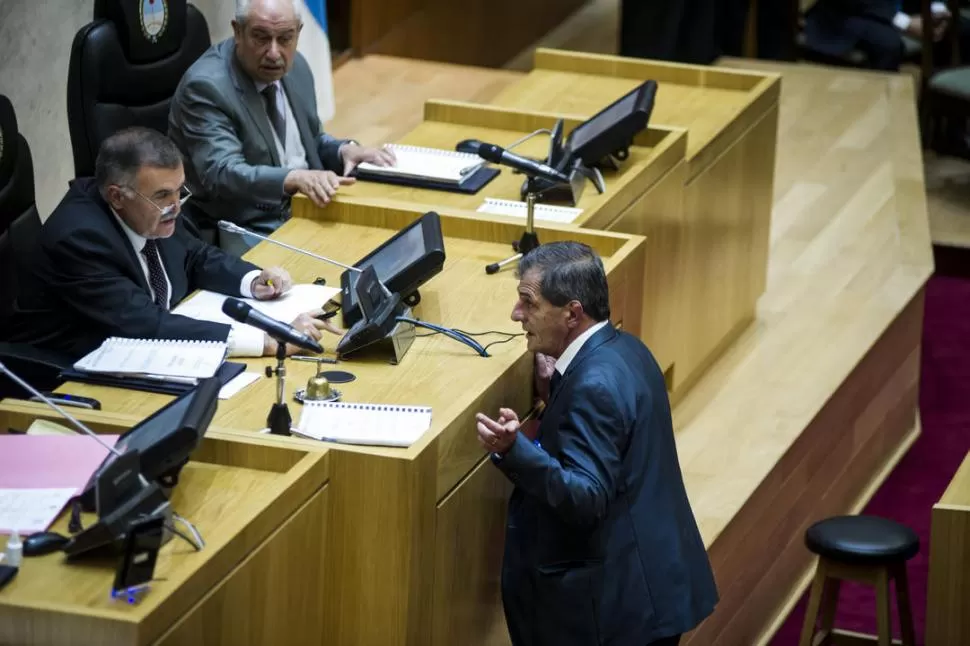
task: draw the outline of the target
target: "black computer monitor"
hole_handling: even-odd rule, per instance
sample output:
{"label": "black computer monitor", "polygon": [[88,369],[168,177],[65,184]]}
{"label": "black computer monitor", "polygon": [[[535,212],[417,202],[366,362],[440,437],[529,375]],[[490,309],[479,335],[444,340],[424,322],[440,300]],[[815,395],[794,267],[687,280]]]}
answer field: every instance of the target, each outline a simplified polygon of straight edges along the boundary
{"label": "black computer monitor", "polygon": [[[374,268],[378,278],[391,292],[399,294],[406,299],[443,268],[445,253],[440,218],[436,212],[428,212],[396,234],[372,252],[354,264],[358,269]],[[355,285],[360,273],[347,270],[341,275],[342,311],[344,326],[349,328],[361,318]]]}
{"label": "black computer monitor", "polygon": [[578,159],[588,166],[594,166],[613,154],[618,153],[623,157],[637,134],[646,128],[653,108],[657,85],[656,81],[648,80],[632,91],[617,100],[578,126],[570,133],[566,145],[572,159]]}
{"label": "black computer monitor", "polygon": [[[202,379],[197,386],[168,404],[122,435],[115,446],[122,454],[136,449],[140,454],[141,472],[148,481],[158,481],[165,485],[167,480],[175,477],[202,439],[216,411],[221,383],[218,378]],[[88,483],[79,499],[84,511],[95,511],[95,485],[100,466]]]}

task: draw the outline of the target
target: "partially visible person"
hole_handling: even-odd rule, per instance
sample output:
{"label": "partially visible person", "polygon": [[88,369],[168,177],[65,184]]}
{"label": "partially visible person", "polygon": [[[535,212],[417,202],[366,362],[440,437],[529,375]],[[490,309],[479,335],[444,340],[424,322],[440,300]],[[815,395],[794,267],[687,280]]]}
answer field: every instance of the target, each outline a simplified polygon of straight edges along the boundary
{"label": "partially visible person", "polygon": [[[922,21],[920,0],[819,0],[806,15],[805,30],[806,48],[833,58],[844,58],[856,49],[865,54],[868,67],[879,70],[898,71],[903,61],[904,53],[903,33],[921,42],[925,28],[931,29],[936,48],[937,65],[948,64],[948,49],[941,43],[953,19],[944,2],[934,2],[931,7],[932,25],[924,26]],[[956,26],[961,32],[962,51],[967,52],[968,22],[961,19]]]}
{"label": "partially visible person", "polygon": [[519,268],[518,298],[511,317],[523,325],[529,350],[535,352],[538,380],[547,382],[547,403],[533,438],[512,409],[501,408],[494,418],[479,412],[477,419],[478,440],[515,487],[509,504],[501,592],[513,646],[586,646],[592,644],[671,646],[713,612],[718,596],[712,570],[687,497],[677,454],[668,399],[661,370],[644,343],[610,324],[609,291],[601,259],[587,246],[573,241],[544,244],[522,258]]}
{"label": "partially visible person", "polygon": [[719,0],[622,0],[620,10],[620,34],[619,53],[623,56],[709,65],[720,55],[721,27],[718,22]]}
{"label": "partially visible person", "polygon": [[[292,286],[287,271],[276,267],[261,269],[200,240],[180,218],[180,207],[189,196],[184,184],[184,172],[180,152],[166,136],[151,129],[135,127],[116,133],[103,142],[96,161],[96,177],[72,180],[68,192],[43,225],[29,266],[25,270],[9,323],[10,341],[27,343],[77,359],[96,349],[108,337],[159,339],[227,341],[233,356],[257,356],[276,353],[276,342],[256,328],[201,321],[174,314],[170,310],[194,290],[205,289],[236,297],[277,298]],[[315,317],[323,311],[302,313],[291,325],[319,340],[326,325]]]}
{"label": "partially visible person", "polygon": [[[323,131],[318,115],[312,72],[296,46],[303,25],[296,0],[237,0],[232,37],[214,45],[187,70],[171,102],[168,133],[185,156],[188,184],[195,194],[192,204],[202,227],[211,231],[223,218],[267,236],[290,217],[290,196],[301,192],[321,207],[329,203],[340,187],[355,181],[346,175],[361,161],[390,166],[396,161],[390,148],[365,148],[353,140],[337,139]],[[240,256],[257,242],[255,238],[219,231],[219,244],[229,252]]]}

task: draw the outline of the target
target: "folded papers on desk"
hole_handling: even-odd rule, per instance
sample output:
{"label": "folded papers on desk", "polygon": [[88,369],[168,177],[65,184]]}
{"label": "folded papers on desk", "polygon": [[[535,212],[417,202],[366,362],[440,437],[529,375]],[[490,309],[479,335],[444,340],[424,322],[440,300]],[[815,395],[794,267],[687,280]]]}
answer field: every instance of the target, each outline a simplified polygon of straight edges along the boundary
{"label": "folded papers on desk", "polygon": [[407,447],[419,439],[431,426],[432,411],[431,407],[385,405],[356,403],[307,401],[304,405],[298,427],[295,431],[297,435],[317,440],[355,444],[400,447]]}
{"label": "folded papers on desk", "polygon": [[[108,451],[89,437],[78,435],[30,435],[9,434],[0,436],[0,533],[9,533],[12,529],[22,533],[29,533],[46,530],[55,519],[68,500],[82,491],[92,475],[108,455]],[[100,435],[100,439],[111,447],[118,441],[118,435]]]}

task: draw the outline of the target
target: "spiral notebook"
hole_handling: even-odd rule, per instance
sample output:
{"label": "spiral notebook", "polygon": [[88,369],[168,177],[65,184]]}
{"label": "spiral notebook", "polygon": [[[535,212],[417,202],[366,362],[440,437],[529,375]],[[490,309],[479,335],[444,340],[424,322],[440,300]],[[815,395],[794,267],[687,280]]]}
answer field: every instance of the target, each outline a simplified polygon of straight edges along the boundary
{"label": "spiral notebook", "polygon": [[228,350],[227,343],[213,341],[161,340],[110,337],[98,348],[75,363],[74,369],[81,372],[107,374],[118,376],[135,376],[144,378],[194,383],[201,379],[213,377],[225,360]]}
{"label": "spiral notebook", "polygon": [[[486,198],[476,212],[504,215],[523,218],[527,218],[527,205],[523,202],[492,198]],[[580,208],[543,204],[535,204],[534,219],[565,223],[571,223],[583,212]]]}
{"label": "spiral notebook", "polygon": [[312,439],[353,444],[401,447],[408,447],[422,436],[431,426],[432,411],[431,407],[385,405],[339,402],[324,402],[306,401],[295,434]]}
{"label": "spiral notebook", "polygon": [[357,175],[362,176],[394,176],[432,180],[457,185],[462,183],[484,165],[485,161],[476,155],[443,149],[394,144],[388,146],[394,153],[398,162],[394,166],[384,167],[367,162],[357,165]]}

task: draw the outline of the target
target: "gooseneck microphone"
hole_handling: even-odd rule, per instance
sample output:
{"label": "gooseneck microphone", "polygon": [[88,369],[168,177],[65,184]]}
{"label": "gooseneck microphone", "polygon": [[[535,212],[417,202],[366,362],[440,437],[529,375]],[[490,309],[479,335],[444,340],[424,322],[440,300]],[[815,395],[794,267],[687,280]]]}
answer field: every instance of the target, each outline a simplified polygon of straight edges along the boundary
{"label": "gooseneck microphone", "polygon": [[244,302],[233,298],[226,298],[222,307],[223,313],[236,321],[253,326],[267,333],[278,342],[291,344],[304,349],[318,353],[322,353],[323,349],[315,339],[288,324],[268,316]]}
{"label": "gooseneck microphone", "polygon": [[505,165],[523,172],[523,173],[553,182],[569,184],[570,178],[554,168],[542,163],[512,153],[499,146],[482,142],[477,149],[477,154],[483,159],[490,162]]}
{"label": "gooseneck microphone", "polygon": [[221,230],[242,235],[247,235],[282,247],[296,252],[360,274],[363,270],[311,252],[251,231],[225,220],[220,220],[217,225]]}

